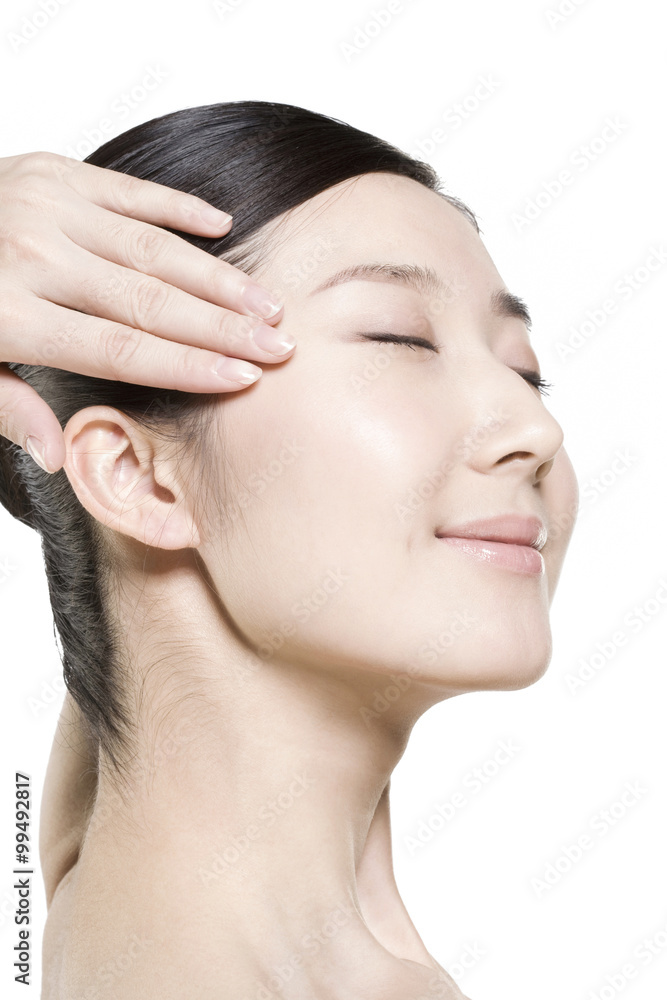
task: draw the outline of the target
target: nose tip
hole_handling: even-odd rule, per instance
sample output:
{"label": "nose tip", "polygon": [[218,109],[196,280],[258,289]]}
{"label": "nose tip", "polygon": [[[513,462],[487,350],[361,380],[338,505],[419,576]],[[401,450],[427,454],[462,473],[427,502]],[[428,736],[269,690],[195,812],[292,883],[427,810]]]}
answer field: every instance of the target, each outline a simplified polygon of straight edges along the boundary
{"label": "nose tip", "polygon": [[564,436],[561,426],[540,402],[539,409],[514,408],[513,414],[485,443],[471,460],[481,470],[501,472],[513,469],[529,478],[535,486],[547,477],[553,468],[555,459],[563,444]]}

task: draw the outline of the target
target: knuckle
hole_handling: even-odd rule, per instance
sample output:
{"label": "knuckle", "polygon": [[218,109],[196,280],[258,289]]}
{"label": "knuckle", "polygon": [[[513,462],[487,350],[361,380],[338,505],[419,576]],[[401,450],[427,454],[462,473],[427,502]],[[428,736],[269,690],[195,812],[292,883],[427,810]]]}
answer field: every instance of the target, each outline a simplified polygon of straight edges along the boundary
{"label": "knuckle", "polygon": [[121,171],[117,171],[115,180],[114,191],[114,197],[117,207],[117,211],[124,215],[132,216],[136,208],[137,198],[140,192],[139,188],[142,181],[130,174],[125,173]]}
{"label": "knuckle", "polygon": [[0,333],[6,335],[10,331],[19,330],[24,326],[26,315],[25,303],[17,296],[3,290],[0,294]]}
{"label": "knuckle", "polygon": [[142,228],[131,234],[129,252],[132,263],[142,266],[151,266],[164,251],[166,242],[166,234],[156,229]]}
{"label": "knuckle", "polygon": [[[15,431],[14,426],[15,422],[14,417],[17,395],[14,379],[4,378],[0,381],[0,435],[14,441]],[[0,364],[0,372],[7,366]]]}
{"label": "knuckle", "polygon": [[220,314],[214,322],[214,328],[212,332],[217,338],[222,337],[226,348],[232,350],[249,344],[252,339],[252,331],[258,320],[225,310],[218,310]]}
{"label": "knuckle", "polygon": [[202,361],[209,352],[203,350],[199,347],[185,347],[182,351],[178,352],[178,356],[175,367],[177,367],[178,371],[187,375],[191,375],[201,370],[202,365]]}
{"label": "knuckle", "polygon": [[190,197],[185,192],[177,192],[169,189],[164,192],[164,204],[167,216],[177,218],[180,214],[183,208],[184,201]]}
{"label": "knuckle", "polygon": [[209,361],[215,361],[217,356],[212,352],[200,348],[189,346],[181,349],[175,352],[174,361],[174,371],[178,371],[179,376],[191,376],[200,374],[205,363]]}
{"label": "knuckle", "polygon": [[104,360],[106,364],[107,371],[111,373],[112,378],[122,381],[126,372],[127,366],[134,358],[139,348],[141,337],[140,331],[118,325],[107,326],[103,339],[104,351]]}
{"label": "knuckle", "polygon": [[205,278],[207,284],[216,294],[229,299],[234,295],[238,296],[243,286],[248,280],[248,276],[227,263],[218,259],[211,262],[206,271]]}
{"label": "knuckle", "polygon": [[132,286],[130,308],[134,325],[142,327],[148,322],[158,319],[167,304],[169,296],[169,288],[158,280],[148,277],[138,279]]}
{"label": "knuckle", "polygon": [[47,176],[51,174],[58,159],[57,155],[47,151],[35,151],[20,155],[15,158],[15,172],[23,176],[29,176],[40,175]]}
{"label": "knuckle", "polygon": [[112,308],[127,291],[128,280],[115,274],[107,275],[101,273],[90,276],[82,275],[78,283],[78,289],[85,312],[94,312],[101,307]]}
{"label": "knuckle", "polygon": [[4,227],[0,239],[0,260],[5,264],[10,264],[30,262],[43,262],[47,256],[47,247],[43,234],[16,224]]}
{"label": "knuckle", "polygon": [[55,202],[53,197],[52,182],[45,176],[27,176],[16,177],[6,186],[3,199],[8,207],[38,212],[42,215],[50,214],[54,208]]}
{"label": "knuckle", "polygon": [[36,363],[47,366],[58,366],[56,362],[65,351],[70,354],[79,353],[85,349],[75,320],[56,326],[45,332],[43,337],[35,346],[34,352]]}

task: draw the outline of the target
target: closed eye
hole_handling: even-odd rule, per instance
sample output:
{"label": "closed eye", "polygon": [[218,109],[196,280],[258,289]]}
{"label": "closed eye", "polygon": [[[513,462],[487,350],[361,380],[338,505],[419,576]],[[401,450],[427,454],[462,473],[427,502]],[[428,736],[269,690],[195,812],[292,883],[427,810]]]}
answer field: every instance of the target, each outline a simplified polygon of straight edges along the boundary
{"label": "closed eye", "polygon": [[522,370],[517,370],[517,373],[530,384],[537,388],[541,395],[548,395],[548,390],[553,388],[553,384],[543,380],[538,372]]}
{"label": "closed eye", "polygon": [[[363,335],[367,339],[375,341],[408,346],[413,350],[417,347],[422,347],[437,353],[439,345],[434,344],[424,338],[405,335],[400,335],[389,333],[372,333]],[[548,390],[553,389],[553,384],[544,380],[538,372],[531,370],[516,370],[519,375],[531,385],[538,389],[541,395],[548,395]]]}
{"label": "closed eye", "polygon": [[[428,350],[438,353],[439,344],[433,344],[424,337],[410,337],[406,335],[395,333],[367,333],[363,335],[369,340],[375,340],[387,344],[402,344],[414,351],[416,347],[424,347]],[[521,369],[514,369],[528,384],[534,386],[542,396],[548,395],[549,389],[553,389],[553,383],[544,381],[539,372]]]}
{"label": "closed eye", "polygon": [[417,347],[425,348],[437,353],[439,345],[435,345],[431,342],[424,338],[388,333],[373,333],[364,335],[367,339],[382,342],[410,346],[413,350]]}

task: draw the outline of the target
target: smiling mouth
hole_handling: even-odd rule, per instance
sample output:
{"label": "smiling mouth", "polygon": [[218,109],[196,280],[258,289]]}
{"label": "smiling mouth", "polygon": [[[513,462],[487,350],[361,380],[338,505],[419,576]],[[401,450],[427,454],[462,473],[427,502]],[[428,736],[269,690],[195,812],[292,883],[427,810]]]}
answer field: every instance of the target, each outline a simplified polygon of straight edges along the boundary
{"label": "smiling mouth", "polygon": [[509,513],[490,518],[472,521],[449,528],[438,528],[436,534],[440,540],[485,563],[528,575],[541,575],[546,568],[540,551],[547,542],[547,529],[538,517]]}
{"label": "smiling mouth", "polygon": [[544,558],[535,546],[475,537],[460,537],[452,535],[440,536],[440,540],[477,559],[482,562],[517,573],[528,575],[541,575],[545,569]]}

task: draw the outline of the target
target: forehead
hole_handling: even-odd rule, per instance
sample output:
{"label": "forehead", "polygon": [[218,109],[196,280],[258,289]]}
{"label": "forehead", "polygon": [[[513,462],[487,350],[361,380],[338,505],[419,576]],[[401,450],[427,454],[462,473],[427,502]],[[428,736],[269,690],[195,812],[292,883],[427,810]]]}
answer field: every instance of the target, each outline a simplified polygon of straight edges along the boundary
{"label": "forehead", "polygon": [[475,228],[466,216],[437,193],[409,178],[387,173],[358,175],[331,187],[274,220],[265,231],[272,249],[255,275],[258,280],[269,280],[289,293],[290,289],[306,294],[339,268],[359,263],[382,262],[411,263],[432,267],[446,282],[464,278],[481,289],[502,285],[497,271]]}

